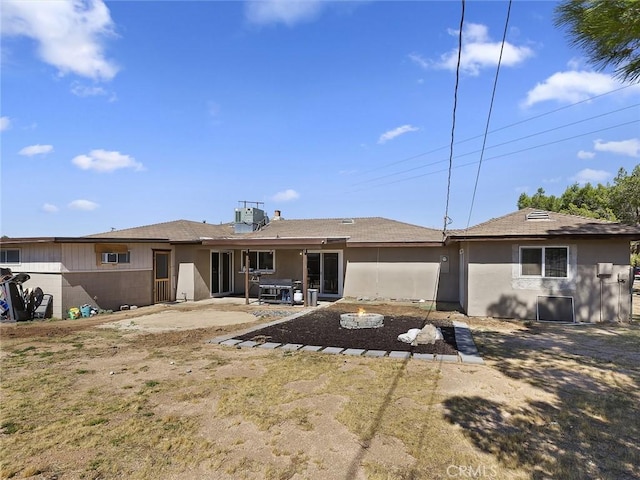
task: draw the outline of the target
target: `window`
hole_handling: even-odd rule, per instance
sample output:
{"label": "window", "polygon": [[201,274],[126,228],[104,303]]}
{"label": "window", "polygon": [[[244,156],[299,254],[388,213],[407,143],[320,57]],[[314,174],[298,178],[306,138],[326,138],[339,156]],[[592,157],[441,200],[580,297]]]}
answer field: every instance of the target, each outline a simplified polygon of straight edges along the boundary
{"label": "window", "polygon": [[0,249],[0,263],[7,264],[20,264],[20,249]]}
{"label": "window", "polygon": [[566,278],[568,275],[568,247],[520,247],[520,264],[522,276],[533,276],[555,278]]}
{"label": "window", "polygon": [[126,253],[114,253],[108,252],[102,253],[102,264],[115,264],[126,263],[126,264],[130,263],[130,252],[127,251]]}
{"label": "window", "polygon": [[275,255],[273,251],[250,251],[249,256],[250,270],[257,271],[273,271],[275,263]]}

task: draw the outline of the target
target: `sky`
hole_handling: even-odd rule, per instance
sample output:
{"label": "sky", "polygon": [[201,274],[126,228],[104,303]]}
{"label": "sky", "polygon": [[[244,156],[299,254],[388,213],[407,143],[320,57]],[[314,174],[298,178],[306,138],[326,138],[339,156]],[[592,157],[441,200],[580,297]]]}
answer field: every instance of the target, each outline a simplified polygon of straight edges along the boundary
{"label": "sky", "polygon": [[466,1],[463,18],[461,1],[199,1],[1,0],[0,5],[1,54],[0,103],[1,204],[0,233],[11,237],[78,236],[183,219],[217,224],[231,222],[242,201],[258,202],[270,217],[279,209],[284,219],[382,217],[438,229],[465,228],[517,210],[518,196],[541,189],[558,196],[572,183],[610,184],[621,167],[630,172],[640,161],[640,84],[623,84],[608,70],[597,70],[554,22],[555,1],[513,1],[508,18],[508,1]]}

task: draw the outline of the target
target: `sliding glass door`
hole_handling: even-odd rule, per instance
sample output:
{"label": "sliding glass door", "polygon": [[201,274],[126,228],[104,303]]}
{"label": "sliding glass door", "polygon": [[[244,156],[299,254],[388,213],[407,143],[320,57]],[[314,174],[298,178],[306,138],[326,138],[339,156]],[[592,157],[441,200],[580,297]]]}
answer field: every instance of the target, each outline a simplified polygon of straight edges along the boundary
{"label": "sliding glass door", "polygon": [[338,251],[312,251],[307,253],[308,284],[308,288],[318,289],[319,295],[331,297],[338,297],[342,295],[343,279],[342,252]]}
{"label": "sliding glass door", "polygon": [[233,256],[231,251],[211,251],[211,296],[217,296],[232,293],[233,277],[233,271],[232,266]]}

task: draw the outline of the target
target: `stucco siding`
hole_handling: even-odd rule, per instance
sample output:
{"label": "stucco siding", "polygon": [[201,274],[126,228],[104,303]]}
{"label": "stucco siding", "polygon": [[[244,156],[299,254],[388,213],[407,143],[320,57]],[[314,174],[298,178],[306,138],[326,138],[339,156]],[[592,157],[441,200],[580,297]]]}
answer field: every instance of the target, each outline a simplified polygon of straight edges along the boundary
{"label": "stucco siding", "polygon": [[[588,322],[609,321],[624,321],[630,319],[631,297],[630,255],[629,248],[629,243],[625,241],[611,241],[603,246],[602,242],[586,242],[579,243],[578,254],[578,268],[576,281],[580,287],[576,292],[576,317],[578,321]],[[612,275],[598,277],[598,263],[613,263]]]}
{"label": "stucco siding", "polygon": [[[471,316],[489,316],[505,318],[537,319],[539,301],[544,301],[549,297],[572,298],[575,320],[579,322],[591,322],[620,320],[629,318],[630,300],[628,281],[629,263],[629,244],[624,241],[577,241],[565,242],[555,240],[543,242],[494,242],[474,243],[467,246],[465,253],[468,259],[468,298],[467,314]],[[519,254],[522,246],[568,246],[568,269],[566,278],[534,278],[521,275]],[[613,275],[599,278],[597,274],[597,266],[599,262],[613,263]]]}
{"label": "stucco siding", "polygon": [[144,306],[153,304],[153,284],[152,271],[127,271],[68,273],[63,275],[61,287],[62,293],[62,309],[64,316],[70,307],[78,307],[85,304],[93,305],[106,310],[118,310],[121,305],[131,305]]}
{"label": "stucco siding", "polygon": [[199,249],[195,251],[194,288],[194,296],[195,300],[203,300],[211,297],[211,251],[207,249]]}
{"label": "stucco siding", "polygon": [[[448,301],[457,301],[457,280],[458,258],[453,253],[456,249],[436,248],[360,248],[346,250],[346,267],[344,296],[349,297],[409,299],[418,299]],[[443,255],[447,256],[448,273],[441,272],[440,263]]]}
{"label": "stucco siding", "polygon": [[298,280],[302,281],[303,265],[303,257],[299,248],[294,250],[278,250],[276,253],[276,268],[274,273],[274,277],[287,279]]}

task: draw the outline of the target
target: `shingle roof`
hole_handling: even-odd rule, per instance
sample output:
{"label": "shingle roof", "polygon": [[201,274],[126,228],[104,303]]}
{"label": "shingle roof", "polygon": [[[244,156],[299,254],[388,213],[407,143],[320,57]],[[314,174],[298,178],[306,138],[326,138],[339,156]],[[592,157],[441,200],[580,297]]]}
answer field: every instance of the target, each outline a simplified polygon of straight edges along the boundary
{"label": "shingle roof", "polygon": [[[174,242],[189,242],[226,241],[231,244],[240,239],[258,242],[271,240],[298,239],[303,243],[312,239],[324,238],[335,240],[344,240],[347,244],[442,243],[442,231],[379,217],[366,217],[347,219],[334,218],[328,219],[288,219],[274,220],[259,230],[251,233],[235,234],[233,223],[219,224],[210,224],[185,220],[180,220],[90,235],[81,239],[120,239],[139,240],[144,239]],[[571,215],[526,208],[482,223],[466,230],[453,230],[448,232],[447,241],[467,239],[487,239],[521,237],[538,238],[558,236],[585,236],[592,237],[623,236],[632,240],[640,239],[640,227]]]}
{"label": "shingle roof", "polygon": [[495,218],[465,230],[450,231],[449,238],[455,240],[467,238],[532,237],[561,236],[571,235],[580,236],[608,236],[621,235],[640,239],[640,227],[635,227],[613,222],[559,213],[543,211],[531,208],[526,208],[498,218]]}
{"label": "shingle roof", "polygon": [[440,231],[379,217],[370,218],[332,219],[273,220],[258,231],[235,235],[232,223],[217,225],[181,220],[102,233],[88,236],[87,238],[139,239],[143,238],[156,239],[165,239],[172,242],[205,241],[209,239],[253,239],[257,241],[261,239],[301,239],[322,238],[343,239],[348,243],[375,243],[442,242],[442,235]]}
{"label": "shingle roof", "polygon": [[210,224],[199,222],[184,220],[178,220],[167,222],[96,234],[87,236],[87,238],[141,239],[141,238],[158,239],[165,239],[172,242],[189,241],[196,241],[208,238],[218,238],[226,235],[233,231],[233,224]]}
{"label": "shingle roof", "polygon": [[349,243],[438,242],[442,242],[442,233],[437,230],[418,226],[380,217],[341,219],[337,218],[327,219],[289,220],[287,219],[272,221],[260,230],[248,234],[247,238],[311,238],[315,237],[344,238]]}

